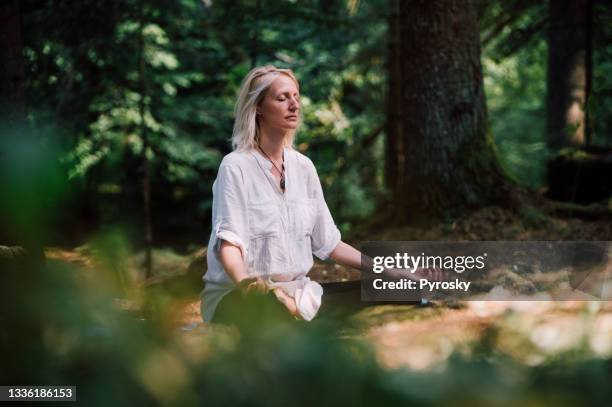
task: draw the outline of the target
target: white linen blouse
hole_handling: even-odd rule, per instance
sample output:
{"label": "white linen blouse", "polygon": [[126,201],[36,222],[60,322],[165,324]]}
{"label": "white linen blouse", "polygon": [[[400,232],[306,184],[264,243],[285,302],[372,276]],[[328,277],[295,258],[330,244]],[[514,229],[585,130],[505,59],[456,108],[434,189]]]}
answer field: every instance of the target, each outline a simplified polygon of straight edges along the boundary
{"label": "white linen blouse", "polygon": [[320,305],[322,291],[318,285],[305,277],[313,265],[313,254],[322,260],[326,260],[341,240],[340,233],[325,202],[320,182],[315,167],[310,159],[288,146],[284,151],[286,188],[283,194],[278,182],[271,173],[272,163],[255,150],[232,152],[223,158],[213,187],[212,230],[208,246],[207,259],[208,269],[203,279],[206,285],[202,293],[202,316],[205,322],[210,322],[221,299],[236,287],[224,269],[219,259],[220,241],[225,240],[239,247],[246,262],[247,273],[251,277],[260,277],[273,287],[287,287],[285,291],[294,298],[303,317],[308,320],[313,318]]}

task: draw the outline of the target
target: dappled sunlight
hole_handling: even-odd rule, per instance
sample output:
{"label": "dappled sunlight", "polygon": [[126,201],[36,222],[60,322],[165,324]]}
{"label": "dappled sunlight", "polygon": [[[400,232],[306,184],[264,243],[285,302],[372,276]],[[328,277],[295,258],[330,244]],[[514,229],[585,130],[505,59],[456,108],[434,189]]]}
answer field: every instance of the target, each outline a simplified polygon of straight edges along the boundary
{"label": "dappled sunlight", "polygon": [[[516,301],[516,295],[508,291],[508,301],[468,301],[456,304],[440,302],[424,307],[409,305],[372,305],[345,317],[341,337],[362,341],[372,348],[380,365],[391,370],[408,368],[417,371],[432,371],[444,367],[451,356],[460,354],[467,358],[473,357],[476,349],[482,341],[488,341],[492,350],[530,366],[540,365],[566,354],[580,354],[582,358],[612,356],[612,303],[603,301],[581,301],[579,292],[577,301],[551,301],[548,294],[525,295],[522,301]],[[81,270],[71,274],[84,292],[97,292],[97,296],[113,296],[108,308],[138,318],[150,318],[162,327],[178,351],[192,363],[206,362],[219,348],[231,353],[240,339],[240,333],[231,327],[201,322],[200,303],[196,290],[186,296],[178,291],[168,291],[164,286],[188,272],[190,263],[205,253],[198,249],[197,256],[155,251],[165,272],[158,272],[145,284],[137,279],[129,279],[130,287],[124,290],[118,280],[104,275],[120,273],[139,274],[142,260],[125,252],[127,261],[116,258],[110,262],[97,260],[93,244],[92,249],[73,251],[50,247],[46,251],[50,260]],[[341,281],[354,278],[344,268],[317,263],[311,275],[321,281]],[[75,346],[78,338],[71,337],[51,328],[45,332],[46,343],[60,353],[66,354],[71,346]],[[554,282],[567,276],[566,271],[560,270],[530,276],[531,282],[553,286]],[[174,356],[162,353],[159,358],[169,360],[168,365],[182,366]],[[149,375],[141,377],[153,388],[157,379],[155,369]],[[503,298],[503,287],[493,287],[490,294],[496,299]],[[96,332],[104,333],[109,320],[101,318]],[[168,386],[185,387],[183,373],[177,373],[177,383]],[[503,280],[509,271],[498,269],[491,274]],[[158,359],[152,356],[145,364],[149,364]],[[147,292],[154,293],[154,302]]]}
{"label": "dappled sunlight", "polygon": [[[417,370],[427,370],[435,367],[446,360],[453,352],[465,350],[467,345],[479,339],[482,332],[491,323],[491,319],[479,317],[467,310],[446,310],[441,314],[416,320],[392,322],[372,329],[365,334],[376,350],[378,358],[383,366],[394,369],[405,367]],[[418,315],[419,311],[415,309],[414,313]]]}
{"label": "dappled sunlight", "polygon": [[[494,342],[488,345],[497,353],[507,355],[528,365],[539,364],[556,359],[564,354],[577,353],[584,357],[611,357],[612,302],[500,301],[469,301],[460,309],[448,309],[435,313],[420,309],[405,310],[413,317],[389,322],[365,331],[364,335],[376,350],[377,356],[382,365],[391,369],[406,367],[418,370],[430,370],[443,365],[451,354],[460,353],[469,356],[476,345],[494,331]],[[370,315],[377,315],[369,310]]]}
{"label": "dappled sunlight", "polygon": [[[163,405],[196,405],[201,401],[235,403],[254,400],[254,405],[269,405],[268,393],[259,390],[282,376],[279,399],[298,394],[306,399],[311,396],[303,388],[303,377],[317,377],[309,384],[357,404],[368,394],[376,394],[378,398],[399,401],[430,400],[434,403],[456,403],[458,395],[470,400],[504,400],[509,406],[549,391],[559,393],[557,366],[581,366],[605,377],[606,362],[612,355],[612,303],[601,301],[481,301],[451,302],[435,301],[427,305],[371,305],[331,318],[295,325],[277,324],[273,320],[257,319],[259,309],[245,310],[245,321],[260,321],[240,326],[202,323],[200,313],[199,290],[186,290],[175,284],[195,269],[199,281],[204,250],[198,249],[182,254],[164,249],[155,251],[166,272],[154,274],[148,281],[126,277],[130,275],[142,275],[142,259],[130,249],[120,233],[99,234],[78,250],[53,247],[46,249],[52,279],[35,287],[42,303],[36,303],[37,315],[46,315],[39,323],[42,328],[40,342],[46,354],[58,364],[53,374],[69,383],[77,383],[82,393],[116,405],[119,393],[143,403]],[[332,281],[354,278],[345,269],[318,263],[314,275]],[[481,383],[478,393],[465,393],[466,385],[456,379],[462,375]],[[547,383],[533,388],[533,377],[539,377]],[[559,278],[563,273],[553,271],[549,279]],[[116,388],[102,395],[95,389]],[[367,381],[368,391],[356,390]],[[226,384],[232,382],[230,395]]]}

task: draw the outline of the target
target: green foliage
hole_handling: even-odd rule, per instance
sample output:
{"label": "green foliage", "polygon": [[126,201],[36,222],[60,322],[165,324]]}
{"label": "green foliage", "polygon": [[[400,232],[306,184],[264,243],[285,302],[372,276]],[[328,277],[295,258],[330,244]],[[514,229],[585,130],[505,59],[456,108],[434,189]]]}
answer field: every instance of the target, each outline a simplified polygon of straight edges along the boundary
{"label": "green foliage", "polygon": [[[185,238],[202,242],[202,224],[209,224],[211,188],[219,161],[230,149],[233,103],[241,80],[252,65],[269,63],[294,69],[302,84],[304,124],[295,146],[315,161],[330,207],[343,231],[349,231],[355,221],[373,214],[377,198],[383,191],[387,1],[198,1],[137,1],[85,0],[80,2],[24,0],[23,13],[29,120],[33,130],[5,137],[0,150],[12,159],[1,161],[2,212],[11,214],[8,224],[22,236],[44,239],[51,230],[61,235],[66,226],[47,228],[48,223],[80,220],[83,205],[108,214],[100,216],[102,227],[121,220],[138,224],[142,154],[152,162],[154,219],[179,225],[168,234],[173,241],[183,238],[190,227],[197,232]],[[44,269],[20,270],[8,267],[0,291],[0,350],[4,363],[0,373],[2,383],[77,384],[83,405],[302,405],[445,404],[604,404],[609,400],[610,361],[559,355],[557,361],[532,368],[498,353],[488,341],[475,347],[470,355],[453,355],[445,365],[432,372],[384,371],[364,343],[347,337],[341,321],[298,327],[279,326],[242,336],[209,327],[182,335],[172,323],[173,296],[162,287],[148,290],[130,283],[129,261],[143,261],[130,251],[139,241],[108,227],[81,250],[96,261],[87,271],[50,260]],[[544,147],[546,48],[542,34],[526,35],[542,20],[542,2],[522,2],[527,5],[484,50],[483,63],[491,128],[504,166],[524,185],[542,186],[546,151]],[[595,140],[604,140],[611,127],[610,65],[609,26],[598,25],[592,110],[596,121]],[[164,251],[155,251],[156,263],[171,270],[181,260]],[[495,2],[482,19],[495,22],[507,3],[516,6],[521,1]],[[526,223],[542,225],[541,213],[525,207]],[[79,205],[60,207],[68,188]],[[140,87],[139,54],[144,58],[144,95]],[[143,152],[143,128],[150,142],[149,150]],[[599,7],[602,20],[609,8]],[[63,156],[61,167],[53,160]]]}
{"label": "green foliage", "polygon": [[[0,213],[4,215],[1,220],[0,238],[5,239],[9,236],[19,242],[43,241],[51,237],[59,216],[66,190],[61,170],[56,160],[59,148],[54,133],[40,134],[25,126],[18,128],[6,128],[0,126],[0,188]],[[0,244],[8,244],[4,240]]]}
{"label": "green foliage", "polygon": [[513,55],[497,62],[485,51],[483,58],[484,81],[492,133],[498,150],[501,162],[508,172],[521,183],[533,187],[541,187],[545,182],[545,171],[548,154],[545,139],[546,114],[545,109],[546,81],[546,70],[545,59],[546,49],[545,42],[541,39],[532,46],[524,48]]}
{"label": "green foliage", "polygon": [[[272,64],[293,69],[301,82],[304,122],[295,145],[315,162],[333,213],[346,232],[355,221],[371,216],[379,198],[385,194],[383,182],[386,90],[388,0],[323,2],[316,0],[294,2],[286,0],[214,2],[191,0],[177,2],[88,0],[73,4],[60,0],[42,2],[24,1],[24,58],[28,73],[27,93],[31,124],[52,129],[61,136],[62,164],[76,194],[83,202],[96,202],[104,198],[97,193],[100,185],[114,185],[128,208],[139,208],[143,133],[146,129],[150,150],[145,152],[151,163],[155,219],[167,218],[158,214],[174,210],[182,204],[173,198],[178,190],[190,192],[183,199],[192,203],[180,208],[186,219],[209,223],[211,188],[221,157],[230,151],[233,105],[242,78],[253,65]],[[547,151],[545,145],[546,45],[547,5],[534,0],[480,2],[479,14],[483,47],[482,58],[491,131],[504,168],[521,183],[534,187],[543,186]],[[610,27],[605,22],[611,8],[598,3],[595,10],[593,95],[588,106],[593,118],[594,143],[608,144],[612,120]],[[144,59],[144,96],[140,84],[139,55]],[[145,109],[140,113],[141,98]]]}
{"label": "green foliage", "polygon": [[587,107],[593,119],[592,123],[593,131],[593,144],[602,145],[612,145],[612,47],[612,28],[609,22],[612,15],[612,8],[608,7],[601,3],[595,3],[594,8],[594,26],[593,41],[594,45],[593,62],[593,75],[592,94]]}
{"label": "green foliage", "polygon": [[[548,9],[547,3],[531,0],[523,1],[504,1],[482,2],[480,13],[481,38],[484,43],[482,58],[489,116],[493,135],[500,153],[500,160],[509,173],[521,183],[535,188],[544,186],[546,162],[549,156],[546,145],[546,92]],[[612,37],[612,31],[607,23],[610,17],[611,8],[601,3],[595,3],[593,25],[593,77],[592,92],[587,108],[591,116],[592,134],[592,145],[610,145],[612,101],[610,78],[612,71],[612,49],[609,44]]]}
{"label": "green foliage", "polygon": [[[324,3],[309,1],[288,5],[287,1],[269,1],[257,12],[254,2],[214,2],[184,1],[170,4],[164,1],[140,2],[134,0],[120,3],[85,1],[71,8],[59,7],[65,14],[52,13],[53,3],[26,7],[24,25],[27,33],[24,54],[31,79],[28,94],[34,113],[30,119],[34,125],[46,124],[62,130],[64,151],[62,162],[73,185],[90,185],[89,195],[96,185],[115,184],[123,198],[134,201],[140,177],[143,136],[145,129],[151,148],[146,153],[153,168],[153,193],[167,191],[167,185],[188,190],[196,200],[192,216],[204,218],[210,207],[210,189],[220,158],[229,151],[235,96],[242,79],[254,63],[291,67],[302,83],[305,124],[298,138],[299,149],[313,157],[327,191],[350,191],[351,206],[334,199],[332,210],[340,213],[339,223],[371,213],[375,199],[372,193],[382,188],[380,177],[374,184],[362,174],[375,172],[382,164],[381,151],[372,152],[374,159],[361,161],[362,168],[340,164],[338,151],[349,151],[384,122],[384,47],[386,19],[379,13],[386,8],[387,1]],[[138,60],[141,53],[144,60],[144,116],[140,111],[142,93]],[[87,8],[96,9],[95,25],[84,27],[83,22],[93,19]],[[142,29],[143,43],[138,42]],[[100,200],[97,196],[82,199]]]}

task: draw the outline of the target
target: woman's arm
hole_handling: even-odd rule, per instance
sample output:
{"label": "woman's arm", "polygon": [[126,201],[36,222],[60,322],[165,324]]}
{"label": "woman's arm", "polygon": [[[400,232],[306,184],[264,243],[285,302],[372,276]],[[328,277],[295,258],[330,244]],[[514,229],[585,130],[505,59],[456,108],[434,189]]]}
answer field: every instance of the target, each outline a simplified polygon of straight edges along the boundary
{"label": "woman's arm", "polygon": [[254,289],[256,292],[263,293],[267,293],[267,287],[264,281],[260,278],[253,279],[248,276],[246,265],[243,258],[242,253],[239,247],[232,244],[225,240],[222,240],[219,255],[220,261],[225,271],[234,283],[242,290],[249,292]]}
{"label": "woman's arm", "polygon": [[[247,293],[254,289],[256,293],[264,294],[268,292],[268,288],[262,278],[249,278],[245,263],[240,248],[222,239],[219,257],[225,271],[236,285],[242,290]],[[293,316],[300,317],[294,298],[289,297],[282,289],[276,289],[274,292],[277,298],[288,310]]]}
{"label": "woman's arm", "polygon": [[[332,260],[345,266],[352,267],[364,272],[372,273],[373,260],[371,257],[364,255],[358,250],[347,244],[341,241],[339,243],[329,256]],[[406,274],[404,270],[390,269],[385,269],[385,274],[397,278],[406,277],[411,278],[426,278],[432,281],[444,281],[444,275],[443,271],[436,268],[430,268],[428,269],[420,269],[413,273]]]}
{"label": "woman's arm", "polygon": [[362,256],[361,252],[341,240],[336,247],[329,256],[332,260],[345,266],[352,267],[361,270],[362,268]]}

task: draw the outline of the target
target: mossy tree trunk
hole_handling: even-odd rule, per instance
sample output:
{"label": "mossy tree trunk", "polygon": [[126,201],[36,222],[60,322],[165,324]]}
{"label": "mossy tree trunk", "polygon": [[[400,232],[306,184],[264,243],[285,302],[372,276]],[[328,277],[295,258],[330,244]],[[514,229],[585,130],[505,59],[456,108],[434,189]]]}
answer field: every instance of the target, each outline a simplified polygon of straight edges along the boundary
{"label": "mossy tree trunk", "polygon": [[503,202],[511,187],[499,165],[488,129],[482,70],[480,59],[480,42],[474,1],[455,0],[435,1],[399,1],[399,52],[401,61],[401,93],[397,101],[401,109],[401,141],[403,161],[399,162],[398,175],[400,182],[395,181],[394,199],[398,221],[411,222],[426,218],[440,219],[449,216],[456,216],[470,209]]}

